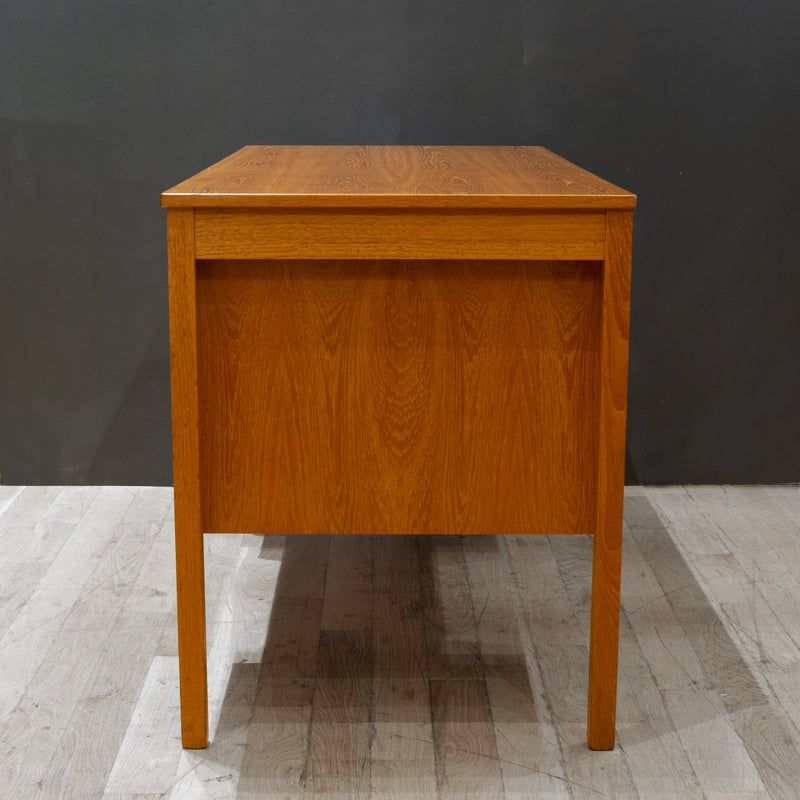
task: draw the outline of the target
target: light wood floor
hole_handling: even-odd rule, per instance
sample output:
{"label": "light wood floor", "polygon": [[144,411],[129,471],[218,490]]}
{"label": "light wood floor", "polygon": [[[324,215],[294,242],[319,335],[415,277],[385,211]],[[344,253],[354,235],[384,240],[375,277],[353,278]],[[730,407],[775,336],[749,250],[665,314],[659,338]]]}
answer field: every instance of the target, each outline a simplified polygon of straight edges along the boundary
{"label": "light wood floor", "polygon": [[181,751],[179,739],[171,490],[160,488],[0,488],[0,797],[77,799],[234,798],[788,798],[800,798],[800,487],[631,488],[627,491],[617,749],[610,753],[591,753],[584,745],[591,544],[587,537],[206,537],[212,745],[205,751]]}

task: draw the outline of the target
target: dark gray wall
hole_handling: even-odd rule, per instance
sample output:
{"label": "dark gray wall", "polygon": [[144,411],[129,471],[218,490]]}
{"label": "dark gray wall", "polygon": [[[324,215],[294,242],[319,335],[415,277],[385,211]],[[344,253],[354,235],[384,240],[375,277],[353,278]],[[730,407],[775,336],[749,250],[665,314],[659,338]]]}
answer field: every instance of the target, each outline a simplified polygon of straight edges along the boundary
{"label": "dark gray wall", "polygon": [[249,0],[240,2],[5,0],[0,9],[0,477],[3,483],[170,483],[170,463],[165,224],[158,193],[246,143],[370,143],[541,144],[640,195],[635,232],[628,477],[633,482],[787,482],[800,481],[800,250],[797,245],[800,123],[800,5],[794,0],[672,0],[411,1]]}

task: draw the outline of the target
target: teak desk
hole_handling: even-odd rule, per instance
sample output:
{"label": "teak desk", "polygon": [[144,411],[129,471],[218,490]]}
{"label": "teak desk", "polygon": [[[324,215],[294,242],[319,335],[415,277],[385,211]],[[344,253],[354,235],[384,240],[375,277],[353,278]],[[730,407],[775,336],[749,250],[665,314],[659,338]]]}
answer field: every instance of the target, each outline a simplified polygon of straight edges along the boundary
{"label": "teak desk", "polygon": [[182,734],[185,748],[203,748],[208,742],[203,532],[512,534],[594,534],[587,741],[594,750],[614,747],[628,354],[631,229],[636,197],[537,147],[251,147],[244,148],[161,195],[168,219],[174,477]]}

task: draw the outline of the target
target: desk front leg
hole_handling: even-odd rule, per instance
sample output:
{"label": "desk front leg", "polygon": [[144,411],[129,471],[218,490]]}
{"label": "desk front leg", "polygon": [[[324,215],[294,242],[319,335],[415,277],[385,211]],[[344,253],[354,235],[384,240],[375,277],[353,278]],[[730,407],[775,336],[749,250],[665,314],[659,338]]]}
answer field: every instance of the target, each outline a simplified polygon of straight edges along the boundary
{"label": "desk front leg", "polygon": [[173,470],[174,478],[177,603],[182,741],[185,748],[205,748],[208,743],[208,722],[203,539],[200,502],[199,421],[197,377],[196,275],[194,245],[194,209],[168,209],[168,226],[171,385],[172,389]]}
{"label": "desk front leg", "polygon": [[629,326],[632,211],[607,211],[606,216],[606,255],[603,267],[600,393],[597,505],[597,515],[593,556],[587,738],[590,749],[613,750],[615,740],[620,598],[621,554],[623,517]]}

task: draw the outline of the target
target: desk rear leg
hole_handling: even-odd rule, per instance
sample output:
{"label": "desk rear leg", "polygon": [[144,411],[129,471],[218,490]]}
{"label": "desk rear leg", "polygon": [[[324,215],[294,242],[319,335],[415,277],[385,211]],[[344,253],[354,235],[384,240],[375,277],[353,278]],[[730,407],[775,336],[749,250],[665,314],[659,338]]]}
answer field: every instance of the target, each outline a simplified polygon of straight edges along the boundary
{"label": "desk rear leg", "polygon": [[171,378],[172,394],[173,468],[175,492],[175,516],[177,603],[182,741],[185,748],[205,748],[208,742],[204,561],[200,500],[199,419],[197,370],[196,268],[194,246],[194,209],[170,208],[168,212],[168,238]]}
{"label": "desk rear leg", "polygon": [[181,523],[176,500],[176,553],[177,609],[182,743],[185,748],[205,748],[208,743],[208,702],[207,677],[203,537],[199,528]]}
{"label": "desk rear leg", "polygon": [[609,547],[602,537],[595,537],[594,547],[591,610],[590,654],[588,700],[587,741],[589,748],[596,750],[613,750],[615,743],[615,732],[618,662],[621,551],[616,547]]}
{"label": "desk rear leg", "polygon": [[614,748],[618,663],[621,559],[624,494],[624,472],[627,396],[632,211],[606,211],[606,254],[603,266],[601,349],[597,506],[593,561],[587,739],[590,749],[609,750]]}

